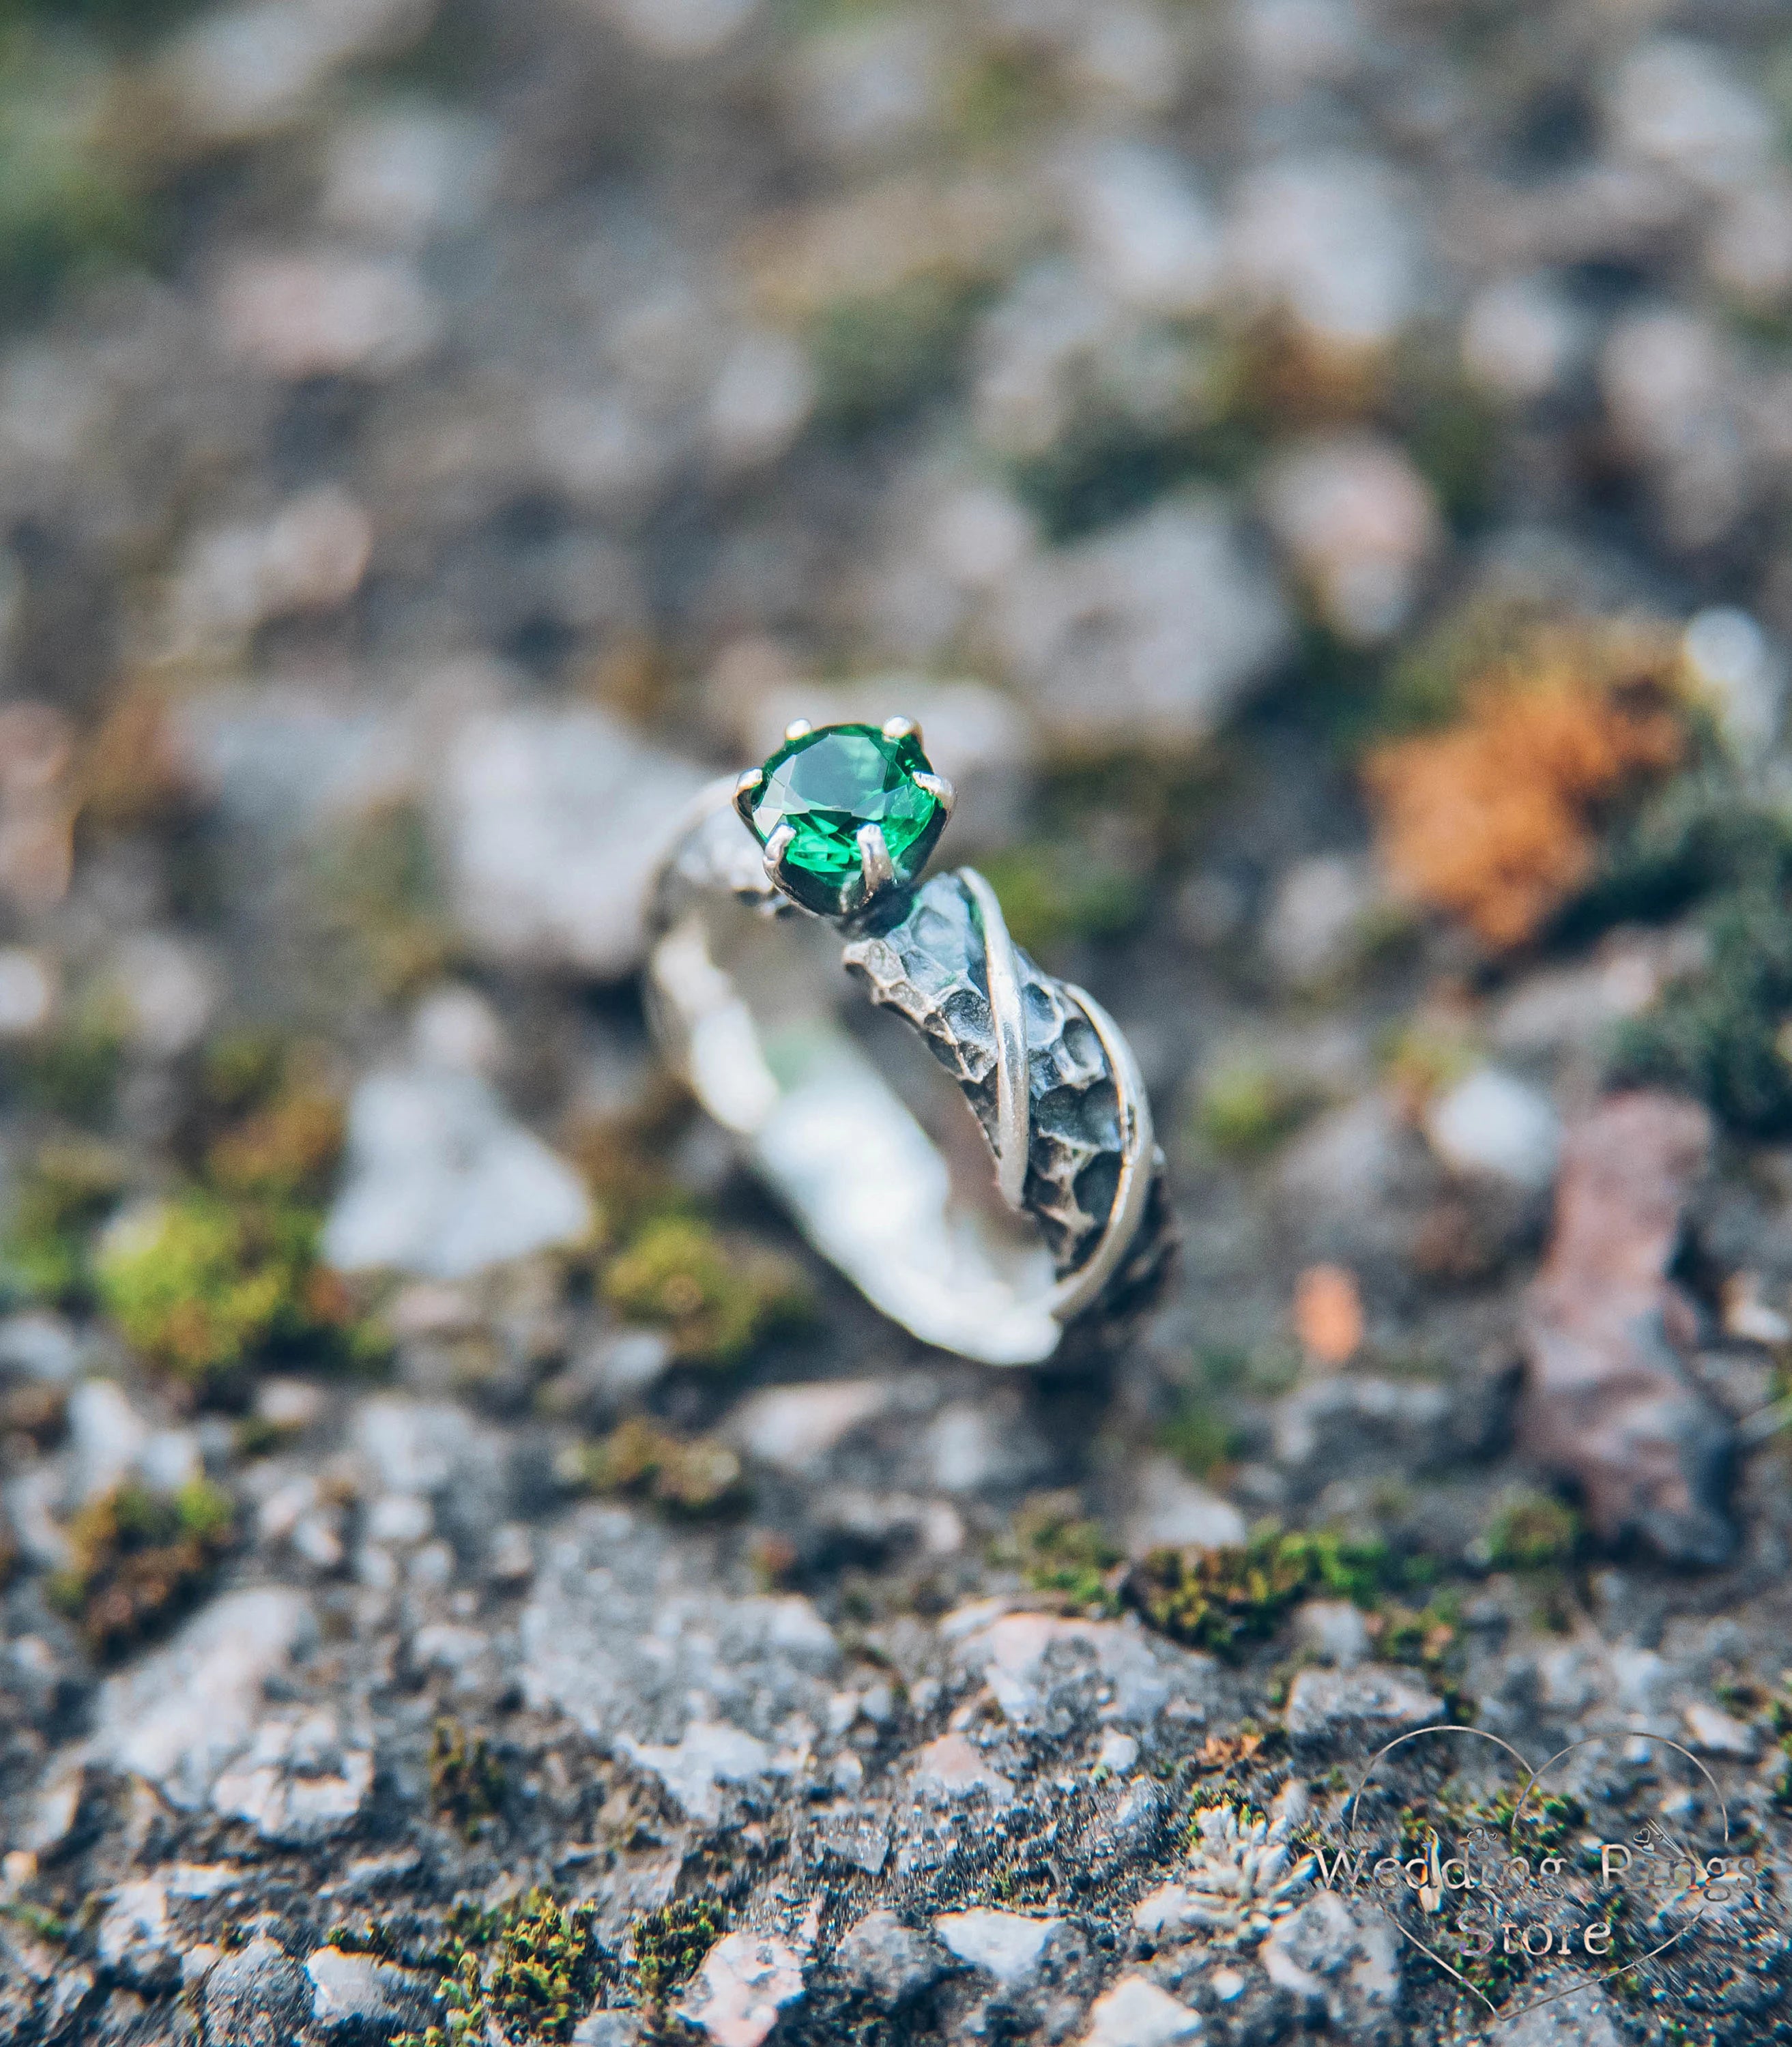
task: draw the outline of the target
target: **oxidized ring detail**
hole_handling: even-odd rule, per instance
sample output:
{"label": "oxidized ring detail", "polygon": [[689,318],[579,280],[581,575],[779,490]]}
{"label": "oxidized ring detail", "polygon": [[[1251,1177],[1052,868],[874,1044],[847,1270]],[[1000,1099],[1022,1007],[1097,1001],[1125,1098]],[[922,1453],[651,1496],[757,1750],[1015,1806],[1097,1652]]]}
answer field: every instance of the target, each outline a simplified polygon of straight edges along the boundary
{"label": "oxidized ring detail", "polygon": [[[660,869],[652,903],[648,1010],[660,1051],[791,1211],[806,1237],[886,1314],[930,1344],[993,1364],[1038,1364],[1058,1352],[1067,1328],[1106,1337],[1155,1295],[1173,1236],[1149,1105],[1134,1054],[1109,1013],[1087,993],[1047,974],[1011,939],[994,889],[972,868],[921,878],[955,800],[950,784],[931,768],[913,721],[894,718],[882,726],[792,725],[770,760],[703,791]],[[907,1020],[938,1063],[914,1060],[898,1035],[870,1039],[841,1014],[838,960],[877,1005]],[[931,1098],[942,1068],[970,1105],[988,1148],[973,1155],[951,1128],[963,1111]]]}

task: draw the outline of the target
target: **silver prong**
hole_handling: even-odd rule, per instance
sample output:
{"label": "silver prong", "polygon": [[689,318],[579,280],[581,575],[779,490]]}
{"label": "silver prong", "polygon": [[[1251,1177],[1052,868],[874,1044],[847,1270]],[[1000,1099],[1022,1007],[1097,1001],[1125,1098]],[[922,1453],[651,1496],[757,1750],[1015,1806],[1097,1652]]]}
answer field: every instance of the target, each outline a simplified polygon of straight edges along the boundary
{"label": "silver prong", "polygon": [[955,805],[955,789],[951,782],[943,776],[930,772],[917,772],[911,777],[915,785],[935,798],[949,818]]}
{"label": "silver prong", "polygon": [[997,1049],[997,1112],[994,1144],[998,1188],[1007,1204],[1017,1212],[1024,1209],[1031,1137],[1031,1103],[1024,1000],[1016,950],[993,887],[976,869],[961,868],[958,879],[969,896],[984,941],[988,1001]]}
{"label": "silver prong", "polygon": [[758,768],[752,768],[743,771],[736,780],[733,790],[733,806],[744,821],[750,825],[753,798],[765,780],[763,770]]}
{"label": "silver prong", "polygon": [[860,856],[864,903],[868,904],[885,889],[894,885],[896,876],[884,836],[879,825],[873,822],[861,827],[855,836]]}
{"label": "silver prong", "polygon": [[799,718],[792,720],[784,727],[784,737],[786,742],[792,742],[808,736],[815,729],[811,722],[806,718]]}
{"label": "silver prong", "polygon": [[785,855],[795,835],[795,826],[787,821],[777,826],[764,847],[764,867],[768,879],[776,887]]}
{"label": "silver prong", "polygon": [[881,728],[882,734],[892,741],[911,737],[920,744],[922,736],[920,726],[915,719],[904,715],[895,715],[885,720]]}

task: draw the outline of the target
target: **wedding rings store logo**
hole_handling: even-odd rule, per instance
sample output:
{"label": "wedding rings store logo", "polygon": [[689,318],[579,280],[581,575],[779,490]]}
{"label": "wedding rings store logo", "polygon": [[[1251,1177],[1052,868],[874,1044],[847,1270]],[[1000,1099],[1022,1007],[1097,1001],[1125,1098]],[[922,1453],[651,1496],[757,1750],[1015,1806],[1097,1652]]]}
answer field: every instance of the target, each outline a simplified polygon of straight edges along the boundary
{"label": "wedding rings store logo", "polygon": [[[1487,2030],[1599,1983],[1618,1999],[1707,2022],[1776,2003],[1792,1963],[1792,1949],[1766,1843],[1745,1828],[1739,1846],[1723,1791],[1705,1763],[1667,1737],[1635,1730],[1577,1742],[1534,1767],[1512,1745],[1479,1728],[1441,1724],[1404,1736],[1377,1753],[1347,1801],[1338,1829],[1306,1840],[1317,1885],[1384,1911],[1407,1943],[1479,2003]],[[1639,1803],[1653,1802],[1647,1821],[1635,1818]],[[1407,1797],[1415,1768],[1424,1790]]]}

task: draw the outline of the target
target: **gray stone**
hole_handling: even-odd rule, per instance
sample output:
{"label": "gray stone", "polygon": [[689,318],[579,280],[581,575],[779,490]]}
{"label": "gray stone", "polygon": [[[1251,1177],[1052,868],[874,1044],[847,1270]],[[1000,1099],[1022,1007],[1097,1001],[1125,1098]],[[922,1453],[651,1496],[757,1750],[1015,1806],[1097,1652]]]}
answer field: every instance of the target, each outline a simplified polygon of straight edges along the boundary
{"label": "gray stone", "polygon": [[698,59],[718,51],[739,35],[760,12],[764,0],[594,0],[594,5],[633,41],[652,56],[675,60]]}
{"label": "gray stone", "polygon": [[1028,559],[1007,578],[994,609],[997,638],[1046,731],[1062,746],[1187,745],[1213,732],[1288,649],[1290,626],[1282,598],[1267,571],[1246,552],[1225,509],[1216,501],[1199,499],[1159,508],[1078,544]]}
{"label": "gray stone", "polygon": [[987,1759],[964,1733],[953,1730],[927,1744],[914,1755],[911,1766],[911,1781],[919,1794],[931,1794],[952,1801],[981,1791],[994,1806],[1011,1804],[1015,1795],[1013,1782]]}
{"label": "gray stone", "polygon": [[1152,1453],[1140,1461],[1132,1507],[1124,1526],[1128,1553],[1136,1558],[1158,1547],[1223,1547],[1243,1542],[1248,1532],[1244,1516],[1230,1501],[1189,1476],[1171,1457]]}
{"label": "gray stone", "polygon": [[1554,1997],[1554,2001],[1534,2006],[1501,2022],[1498,2033],[1504,2047],[1624,2047],[1628,2037],[1610,1999],[1595,1985],[1585,1983],[1569,1991],[1567,1980],[1546,1977],[1527,1983],[1526,1992],[1532,1998]]}
{"label": "gray stone", "polygon": [[246,0],[246,4],[209,12],[168,47],[161,59],[162,86],[172,93],[184,126],[209,143],[243,142],[277,133],[294,124],[315,93],[345,64],[402,48],[427,25],[434,8],[404,0],[373,0],[347,10],[308,0]]}
{"label": "gray stone", "polygon": [[1297,1472],[1318,1473],[1329,1481],[1359,1466],[1394,1459],[1407,1471],[1419,1469],[1445,1461],[1457,1446],[1452,1426],[1455,1407],[1449,1389],[1438,1384],[1386,1380],[1357,1373],[1335,1373],[1313,1380],[1284,1397],[1273,1410],[1274,1449],[1278,1462]]}
{"label": "gray stone", "polygon": [[309,1844],[331,1838],[352,1826],[372,1786],[373,1757],[369,1745],[346,1739],[335,1710],[323,1706],[302,1715],[275,1715],[261,1722],[245,1752],[220,1773],[212,1793],[212,1805],[219,1813],[250,1821],[265,1840],[284,1844]]}
{"label": "gray stone", "polygon": [[1326,854],[1299,861],[1280,876],[1264,923],[1262,941],[1264,954],[1279,981],[1292,989],[1318,988],[1351,970],[1359,962],[1372,927],[1372,914],[1384,904],[1384,892],[1368,861],[1339,854]]}
{"label": "gray stone", "polygon": [[822,1464],[831,1451],[856,1430],[883,1414],[892,1402],[893,1390],[888,1381],[857,1379],[772,1387],[749,1398],[730,1417],[729,1432],[733,1440],[758,1461],[795,1475]]}
{"label": "gray stone", "polygon": [[1100,1787],[1095,1793],[1093,1814],[1072,1844],[1071,1855],[1093,1884],[1105,1884],[1149,1862],[1161,1841],[1168,1819],[1168,1805],[1163,1789],[1153,1778],[1144,1775],[1131,1782]]}
{"label": "gray stone", "polygon": [[319,249],[242,255],[220,269],[214,307],[220,336],[229,354],[276,378],[296,381],[321,375],[344,374],[373,381],[390,376],[430,351],[441,332],[440,308],[412,262],[404,258]]}
{"label": "gray stone", "polygon": [[[493,1530],[504,1521],[509,1507],[509,1486],[503,1441],[458,1403],[416,1400],[399,1395],[377,1395],[360,1403],[350,1423],[350,1440],[373,1476],[373,1491],[410,1502],[420,1499],[430,1504],[435,1528],[447,1533],[465,1554],[482,1558]],[[408,1515],[415,1511],[408,1503],[399,1511]]]}
{"label": "gray stone", "polygon": [[795,1765],[777,1747],[781,1725],[795,1712],[824,1724],[841,1653],[833,1635],[809,1601],[798,1596],[731,1596],[714,1585],[708,1546],[698,1538],[678,1537],[622,1508],[586,1507],[544,1547],[529,1601],[520,1619],[520,1681],[531,1704],[563,1710],[590,1735],[656,1773],[692,1811],[715,1812],[728,1786]]}
{"label": "gray stone", "polygon": [[987,1684],[1009,1722],[1020,1728],[1059,1734],[1097,1720],[1147,1733],[1173,1700],[1184,1713],[1198,1716],[1216,1701],[1217,1670],[1211,1658],[1173,1647],[1130,1622],[1088,1621],[1036,1613],[1003,1614],[973,1608],[963,1610],[943,1623],[956,1664]]}
{"label": "gray stone", "polygon": [[920,1996],[938,1982],[948,1965],[936,1944],[925,1934],[904,1925],[894,1912],[877,1909],[857,1921],[842,1939],[836,1953],[836,1964],[850,1983],[875,2000],[881,2010],[893,2010]]}
{"label": "gray stone", "polygon": [[1349,1904],[1335,1891],[1321,1890],[1271,1929],[1258,1955],[1272,1983],[1299,1998],[1310,2018],[1328,2025],[1347,2040],[1365,2043],[1395,2040],[1402,1991],[1398,1933],[1387,1917],[1370,1906]]}
{"label": "gray stone", "polygon": [[306,1972],[270,1939],[258,1936],[238,1951],[226,1953],[207,1975],[200,1996],[207,2047],[300,2047],[313,2010],[314,1985]]}
{"label": "gray stone", "polygon": [[1051,1937],[1066,1922],[1054,1917],[1039,1918],[987,1908],[940,1914],[934,1921],[934,1930],[947,1949],[965,1964],[993,1978],[1003,1989],[1012,1991],[1024,1987],[1036,1978]]}
{"label": "gray stone", "polygon": [[1300,1646],[1321,1661],[1341,1667],[1349,1667],[1368,1660],[1371,1645],[1364,1615],[1353,1602],[1342,1600],[1308,1600],[1298,1608],[1294,1616],[1294,1633]]}
{"label": "gray stone", "polygon": [[777,2026],[784,2012],[802,2002],[805,1994],[804,1968],[813,1945],[818,1917],[814,1906],[794,1938],[743,1930],[725,1937],[711,1948],[676,2008],[678,2016],[717,2047],[760,2047]]}
{"label": "gray stone", "polygon": [[72,1491],[76,1501],[88,1501],[112,1489],[131,1472],[151,1434],[150,1424],[137,1412],[123,1389],[112,1379],[92,1378],[83,1381],[71,1394],[68,1405],[68,1423],[73,1457]]}
{"label": "gray stone", "polygon": [[219,1770],[248,1741],[258,1718],[267,1682],[284,1670],[294,1650],[312,1635],[314,1625],[309,1602],[294,1591],[266,1588],[225,1593],[192,1618],[167,1646],[104,1681],[96,1702],[91,1748],[95,1759],[150,1779],[173,1804],[192,1810],[205,1803]]}
{"label": "gray stone", "polygon": [[439,1279],[459,1279],[552,1247],[579,1242],[589,1233],[594,1219],[590,1195],[574,1170],[510,1116],[492,1085],[477,1074],[425,1065],[390,1068],[369,1076],[357,1086],[349,1112],[346,1180],[329,1214],[322,1243],[325,1259],[343,1272],[387,1269]]}
{"label": "gray stone", "polygon": [[1700,184],[1719,190],[1751,181],[1763,173],[1773,157],[1777,129],[1770,107],[1736,72],[1724,54],[1702,41],[1665,36],[1640,44],[1617,67],[1606,92],[1607,109],[1620,149],[1638,157],[1671,166]]}
{"label": "gray stone", "polygon": [[74,1377],[82,1356],[82,1343],[73,1328],[60,1317],[43,1311],[28,1311],[0,1318],[0,1369],[51,1384],[66,1384]]}
{"label": "gray stone", "polygon": [[1447,1717],[1443,1701],[1426,1690],[1408,1674],[1394,1667],[1367,1665],[1349,1670],[1308,1669],[1297,1674],[1287,1699],[1285,1719],[1290,1738],[1299,1750],[1326,1753],[1367,1751],[1418,1728],[1442,1722]]}
{"label": "gray stone", "polygon": [[478,715],[466,722],[449,749],[439,803],[455,914],[477,951],[504,964],[571,968],[609,979],[629,973],[642,956],[648,888],[656,865],[687,803],[706,780],[702,771],[647,744],[619,721],[595,709],[516,710]]}
{"label": "gray stone", "polygon": [[95,1931],[95,1952],[107,1972],[132,1987],[152,1992],[172,1987],[181,1979],[180,1955],[168,1921],[167,1894],[161,1883],[147,1880],[122,1884],[113,1893]]}
{"label": "gray stone", "polygon": [[1493,1066],[1483,1066],[1459,1082],[1431,1105],[1426,1115],[1426,1131],[1433,1148],[1446,1164],[1461,1174],[1487,1175],[1527,1192],[1541,1191],[1553,1182],[1560,1155],[1562,1125],[1554,1105],[1542,1091]]}
{"label": "gray stone", "polygon": [[1355,428],[1302,436],[1271,460],[1259,493],[1267,518],[1326,621],[1346,641],[1368,645],[1387,640],[1404,623],[1419,592],[1421,575],[1442,540],[1442,523],[1431,490],[1417,467],[1396,444]]}
{"label": "gray stone", "polygon": [[1235,189],[1225,233],[1229,280],[1242,300],[1284,314],[1321,346],[1348,352],[1386,346],[1415,311],[1419,287],[1418,214],[1385,166],[1367,157],[1346,153],[1302,155],[1283,151],[1242,177]]}
{"label": "gray stone", "polygon": [[571,2047],[637,2047],[642,2038],[641,2022],[637,2013],[628,2010],[608,2010],[591,2012],[577,2025],[571,2036]]}
{"label": "gray stone", "polygon": [[153,1059],[170,1060],[191,1050],[203,1035],[217,1008],[220,994],[216,965],[192,944],[164,933],[141,931],[124,941],[114,955],[109,973],[110,985],[126,1019],[133,1049]]}
{"label": "gray stone", "polygon": [[1171,151],[1120,142],[1093,150],[1073,164],[1069,177],[1070,208],[1090,267],[1117,300],[1148,313],[1179,316],[1201,312],[1210,304],[1220,277],[1220,244],[1217,223],[1203,197],[1192,187],[1182,161]]}
{"label": "gray stone", "polygon": [[1204,2029],[1198,2014],[1141,1975],[1128,1975],[1120,1978],[1090,2008],[1089,2028],[1081,2038],[1080,2047],[1175,2047],[1200,2039]]}
{"label": "gray stone", "polygon": [[1050,1453],[1020,1416],[992,1404],[954,1402],[944,1407],[920,1433],[915,1447],[921,1464],[920,1479],[931,1488],[958,1496],[1021,1488],[1043,1475]]}
{"label": "gray stone", "polygon": [[343,2041],[385,2041],[395,2031],[420,2031],[435,2015],[432,1987],[428,1979],[362,1954],[350,1954],[327,1945],[313,1952],[304,1965],[312,1987],[312,2021],[329,2040]]}

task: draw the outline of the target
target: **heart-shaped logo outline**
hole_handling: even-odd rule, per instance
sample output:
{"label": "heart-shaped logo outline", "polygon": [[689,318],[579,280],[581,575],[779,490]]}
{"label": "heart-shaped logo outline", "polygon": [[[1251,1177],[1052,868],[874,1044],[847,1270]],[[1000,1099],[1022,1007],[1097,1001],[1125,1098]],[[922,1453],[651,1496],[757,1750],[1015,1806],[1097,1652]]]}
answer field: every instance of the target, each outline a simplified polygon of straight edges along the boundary
{"label": "heart-shaped logo outline", "polygon": [[[1517,1854],[1515,1830],[1542,1777],[1579,1747],[1620,1739],[1640,1739],[1663,1744],[1691,1762],[1709,1785],[1722,1820],[1724,1848],[1728,1849],[1729,1835],[1727,1804],[1714,1778],[1703,1761],[1674,1739],[1643,1729],[1624,1729],[1581,1738],[1559,1750],[1540,1766],[1535,1766],[1511,1743],[1485,1730],[1454,1724],[1437,1724],[1407,1732],[1387,1743],[1372,1757],[1345,1808],[1347,1819],[1341,1853],[1348,1853],[1363,1794],[1383,1759],[1407,1744],[1434,1734],[1468,1735],[1504,1749],[1527,1774],[1523,1790],[1515,1804],[1508,1831]],[[1392,1915],[1395,1925],[1404,1938],[1488,2009],[1491,2026],[1499,2026],[1638,1968],[1684,1941],[1703,1917],[1703,1907],[1683,1927],[1642,1956],[1630,1957],[1605,1971],[1590,1974],[1568,1987],[1506,2010],[1497,2008],[1490,1999]]]}

